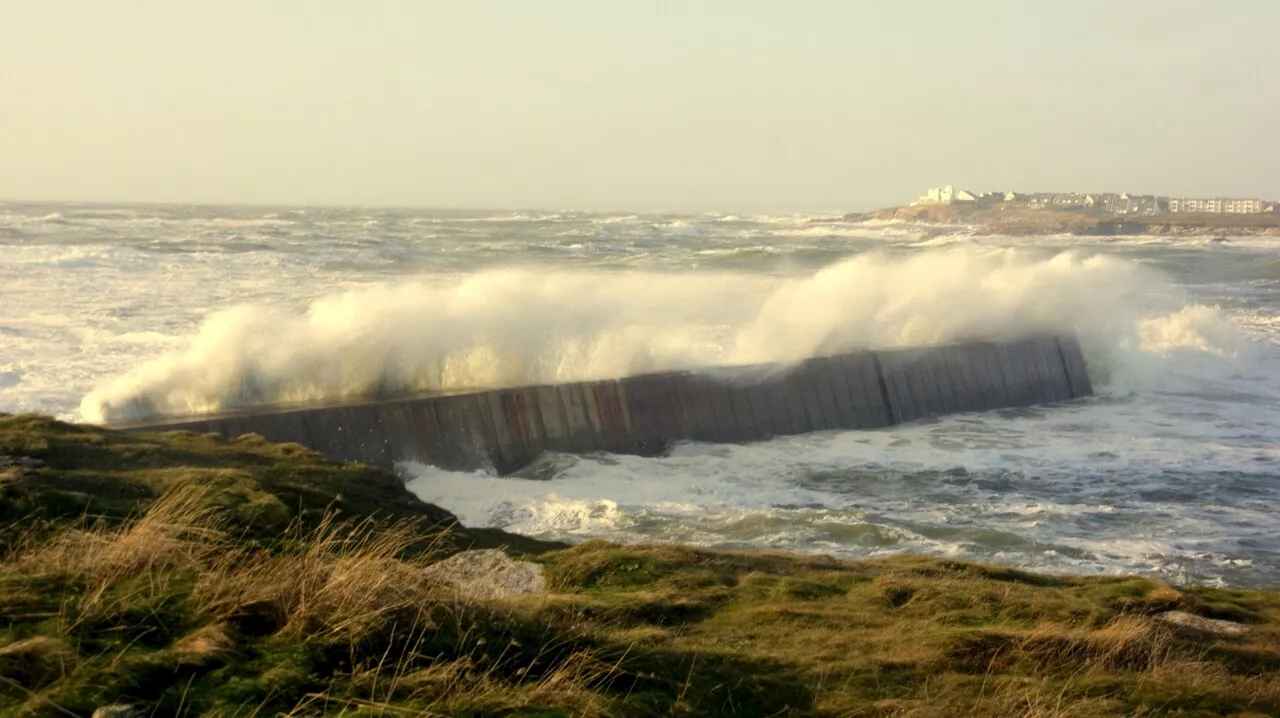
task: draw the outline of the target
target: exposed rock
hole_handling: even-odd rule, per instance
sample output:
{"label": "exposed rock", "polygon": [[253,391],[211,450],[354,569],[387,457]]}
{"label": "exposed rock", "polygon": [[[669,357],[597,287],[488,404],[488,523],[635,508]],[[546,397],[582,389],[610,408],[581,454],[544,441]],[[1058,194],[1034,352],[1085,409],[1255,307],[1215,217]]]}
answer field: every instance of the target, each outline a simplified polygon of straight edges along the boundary
{"label": "exposed rock", "polygon": [[464,551],[427,568],[428,575],[452,587],[460,593],[473,598],[485,599],[504,598],[546,592],[547,588],[541,565],[512,559],[498,549]]}
{"label": "exposed rock", "polygon": [[22,469],[32,469],[43,465],[44,461],[33,457],[0,455],[0,469],[14,467]]}
{"label": "exposed rock", "polygon": [[1247,633],[1249,628],[1242,624],[1231,621],[1207,618],[1181,611],[1169,611],[1156,616],[1156,618],[1167,623],[1180,627],[1223,636],[1238,636]]}
{"label": "exposed rock", "polygon": [[137,714],[134,708],[128,705],[109,705],[97,708],[92,715],[92,718],[135,718]]}

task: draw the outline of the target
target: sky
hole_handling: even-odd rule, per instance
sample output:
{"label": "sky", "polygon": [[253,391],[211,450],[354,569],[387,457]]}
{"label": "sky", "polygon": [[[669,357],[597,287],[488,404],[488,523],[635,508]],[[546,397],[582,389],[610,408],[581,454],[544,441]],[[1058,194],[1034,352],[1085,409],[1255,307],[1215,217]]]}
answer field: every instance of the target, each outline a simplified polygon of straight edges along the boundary
{"label": "sky", "polygon": [[14,200],[512,208],[842,210],[906,203],[931,186],[953,184],[979,190],[1100,191],[1280,198],[1280,3],[1275,0],[1078,0],[1051,2],[1016,0],[682,0],[464,0],[150,1],[0,0],[0,198]]}

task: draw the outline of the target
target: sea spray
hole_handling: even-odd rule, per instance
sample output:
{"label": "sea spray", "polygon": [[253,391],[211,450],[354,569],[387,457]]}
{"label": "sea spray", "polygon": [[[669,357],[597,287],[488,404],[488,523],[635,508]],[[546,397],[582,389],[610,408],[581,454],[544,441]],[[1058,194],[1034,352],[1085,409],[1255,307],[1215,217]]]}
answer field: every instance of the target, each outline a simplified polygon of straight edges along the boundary
{"label": "sea spray", "polygon": [[742,273],[493,270],[452,278],[431,278],[362,288],[315,300],[303,314],[287,313],[268,306],[241,306],[212,313],[187,345],[104,384],[85,397],[79,411],[86,420],[106,422],[300,401],[333,400],[398,392],[447,390],[618,377],[640,372],[762,362],[786,362],[853,349],[935,344],[974,338],[1009,338],[1032,331],[1076,332],[1101,383],[1131,388],[1145,374],[1142,363],[1178,347],[1231,355],[1242,342],[1235,327],[1214,309],[1190,305],[1166,277],[1138,263],[1110,256],[1064,252],[1048,258],[1022,250],[957,247],[907,255],[868,252],[802,277],[781,277]]}

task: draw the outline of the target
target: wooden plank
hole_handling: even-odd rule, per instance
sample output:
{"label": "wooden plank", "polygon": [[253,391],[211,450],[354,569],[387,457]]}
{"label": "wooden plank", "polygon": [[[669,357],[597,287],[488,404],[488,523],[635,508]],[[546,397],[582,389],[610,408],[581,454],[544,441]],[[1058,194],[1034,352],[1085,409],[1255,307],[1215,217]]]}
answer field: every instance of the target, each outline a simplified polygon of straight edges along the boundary
{"label": "wooden plank", "polygon": [[1026,379],[1019,367],[1013,355],[1011,343],[1002,341],[995,344],[994,349],[1005,386],[1010,398],[1010,407],[1017,407],[1024,406],[1030,403],[1029,391]]}
{"label": "wooden plank", "polygon": [[599,417],[601,433],[607,449],[612,452],[624,451],[628,448],[630,429],[625,403],[624,394],[618,382],[613,380],[590,382],[590,396],[593,400]]}
{"label": "wooden plank", "polygon": [[940,387],[940,392],[945,413],[956,413],[970,410],[973,398],[972,391],[967,382],[963,370],[964,358],[955,351],[956,347],[945,346],[935,348],[930,352],[934,359]]}
{"label": "wooden plank", "polygon": [[1067,400],[1093,392],[1077,337],[1044,335],[1007,343],[985,343],[812,358],[788,368],[759,366],[713,374],[658,373],[620,380],[551,387],[532,387],[437,398],[283,411],[276,414],[239,414],[128,428],[138,431],[183,430],[213,432],[231,439],[250,432],[272,441],[297,441],[332,458],[388,465],[403,459],[420,460],[450,468],[471,470],[490,465],[504,472],[522,465],[550,446],[563,451],[612,450],[644,453],[657,443],[687,438],[708,441],[740,441],[809,431],[877,427],[946,412],[983,410]]}
{"label": "wooden plank", "polygon": [[828,423],[823,408],[814,374],[814,367],[807,362],[802,362],[793,369],[793,375],[795,382],[799,389],[802,402],[809,425],[809,431],[820,431],[835,427]]}
{"label": "wooden plank", "polygon": [[773,405],[773,399],[768,389],[768,384],[762,376],[754,376],[743,385],[751,408],[751,412],[755,422],[756,438],[768,438],[779,434],[776,427]]}
{"label": "wooden plank", "polygon": [[957,411],[965,412],[986,410],[990,405],[990,387],[983,369],[976,365],[976,359],[969,350],[968,344],[947,347],[946,354],[956,388],[954,399]]}
{"label": "wooden plank", "polygon": [[848,390],[843,378],[839,374],[830,359],[826,357],[816,357],[806,361],[803,369],[816,396],[821,423],[821,430],[836,430],[845,428],[845,422],[837,402],[837,395]]}
{"label": "wooden plank", "polygon": [[671,373],[669,379],[676,416],[676,425],[677,433],[673,438],[689,441],[698,440],[699,424],[695,396],[696,390],[692,387],[696,381],[691,373],[685,372]]}
{"label": "wooden plank", "polygon": [[230,439],[235,438],[228,435],[230,431],[224,421],[210,418],[202,421],[188,422],[164,426],[161,430],[169,431],[174,430],[191,431],[198,434],[215,434],[225,439]]}
{"label": "wooden plank", "polygon": [[1047,386],[1042,374],[1043,370],[1037,358],[1037,353],[1032,343],[1026,340],[1021,340],[1010,345],[1010,355],[1016,366],[1020,367],[1025,375],[1030,404],[1042,404],[1052,400]]}
{"label": "wooden plank", "polygon": [[[515,388],[490,393],[497,395],[497,403],[491,399],[487,402],[495,425],[505,424],[505,430],[510,439],[509,450],[503,454],[510,454],[510,470],[514,470],[531,462],[541,454],[545,445],[544,435],[536,395],[532,388]],[[500,409],[501,417],[496,414]]]}
{"label": "wooden plank", "polygon": [[[890,404],[887,385],[884,379],[878,356],[874,352],[867,351],[851,356],[851,362],[857,368],[862,380],[863,396],[858,406],[859,428],[866,429],[880,428],[892,425],[898,421],[894,414]],[[851,389],[855,383],[850,375]]]}
{"label": "wooden plank", "polygon": [[1018,399],[1016,395],[1016,384],[1012,375],[1012,368],[1007,353],[1003,344],[999,342],[993,342],[989,344],[990,364],[993,369],[993,374],[999,381],[1006,399],[1005,408],[1018,406]]}
{"label": "wooden plank", "polygon": [[539,421],[543,431],[543,445],[545,450],[564,452],[570,451],[572,433],[570,429],[566,412],[561,402],[560,392],[553,386],[540,386],[533,389]]}
{"label": "wooden plank", "polygon": [[625,389],[627,400],[626,408],[629,415],[628,418],[637,440],[643,437],[657,437],[661,431],[662,420],[659,416],[662,410],[652,374],[623,378],[618,381]]}
{"label": "wooden plank", "polygon": [[569,443],[569,451],[584,452],[605,450],[606,443],[601,432],[599,420],[594,401],[589,396],[588,386],[583,383],[573,383],[556,386],[570,431]]}
{"label": "wooden plank", "polygon": [[965,382],[973,397],[971,411],[985,411],[996,407],[998,403],[995,393],[997,382],[993,379],[980,345],[966,344],[957,347],[956,352]]}
{"label": "wooden plank", "polygon": [[513,471],[526,463],[529,458],[524,448],[520,420],[509,393],[504,391],[491,391],[478,394],[478,399],[482,402],[494,436],[491,454],[496,457],[494,464],[500,474]]}
{"label": "wooden plank", "polygon": [[762,430],[761,425],[757,423],[746,383],[740,379],[728,379],[723,381],[733,415],[734,424],[733,433],[733,441],[746,441],[760,439],[768,436],[768,431]]}
{"label": "wooden plank", "polygon": [[631,376],[617,379],[617,383],[625,395],[625,401],[620,405],[626,416],[626,424],[632,428],[626,441],[630,445],[637,444],[642,437],[653,435],[656,422],[653,409],[650,405],[649,376]]}
{"label": "wooden plank", "polygon": [[[457,397],[435,397],[427,404],[439,427],[437,454],[439,458],[438,466],[448,470],[468,470],[468,465],[474,463],[475,459],[470,432],[466,424],[466,418],[461,409],[461,403]],[[429,420],[423,407],[415,407],[415,416],[419,422],[425,422]]]}
{"label": "wooden plank", "polygon": [[[851,367],[848,361],[850,355],[838,355],[825,358],[825,376],[830,385],[829,390],[831,401],[828,417],[835,417],[836,428],[849,430],[859,428],[856,398],[862,394],[862,383],[856,367]],[[857,392],[850,385],[850,380],[856,383]]]}
{"label": "wooden plank", "polygon": [[[327,408],[313,412],[313,431],[318,431],[326,447],[326,455],[333,460],[342,461],[358,461],[358,453],[350,434],[346,413],[341,406],[336,408]],[[254,420],[248,416],[235,420],[236,434],[257,433]]]}
{"label": "wooden plank", "polygon": [[484,401],[490,417],[499,448],[505,447],[522,440],[519,417],[512,415],[508,392],[503,391],[488,391],[477,395]]}
{"label": "wooden plank", "polygon": [[1006,391],[1010,394],[1010,407],[1020,407],[1034,403],[1025,371],[1020,365],[1014,354],[1011,343],[1001,342],[995,345],[995,351],[1005,383]]}
{"label": "wooden plank", "polygon": [[985,397],[984,408],[988,410],[1005,408],[1010,406],[1010,400],[992,344],[987,342],[968,345],[965,351],[978,377],[979,389]]}
{"label": "wooden plank", "polygon": [[658,437],[669,443],[682,438],[680,423],[680,409],[677,403],[675,387],[675,373],[668,373],[652,375],[652,400],[655,411],[656,422],[659,430]]}
{"label": "wooden plank", "polygon": [[546,443],[546,430],[543,425],[539,394],[533,386],[515,390],[514,395],[520,411],[521,425],[524,430],[524,442],[535,459],[545,449]]}
{"label": "wooden plank", "polygon": [[[340,448],[335,442],[333,437],[332,424],[327,415],[322,412],[313,410],[304,412],[302,418],[312,442],[311,448],[319,452],[331,460],[340,461],[346,460]],[[217,432],[230,438],[242,427],[242,423],[229,419],[225,419],[210,423]]]}
{"label": "wooden plank", "polygon": [[958,357],[954,356],[954,346],[934,347],[926,352],[927,360],[934,368],[934,375],[938,384],[939,415],[943,415],[967,410],[960,406],[968,390]]}
{"label": "wooden plank", "polygon": [[1037,338],[1027,339],[1030,352],[1034,359],[1041,393],[1045,402],[1053,402],[1059,399],[1056,388],[1055,374],[1061,375],[1062,369],[1055,372],[1049,358],[1045,355],[1043,342]]}
{"label": "wooden plank", "polygon": [[467,471],[496,467],[499,463],[491,452],[496,443],[492,427],[489,423],[488,413],[482,406],[484,395],[471,394],[435,398],[435,409],[442,431],[442,444],[447,461],[442,467],[450,470]]}
{"label": "wooden plank", "polygon": [[1057,336],[1059,351],[1067,368],[1071,386],[1072,397],[1077,398],[1090,396],[1094,393],[1079,339],[1074,335]]}
{"label": "wooden plank", "polygon": [[767,402],[767,411],[772,428],[772,435],[777,436],[793,435],[798,433],[792,422],[791,415],[788,406],[784,376],[780,371],[774,371],[763,374],[760,380]]}
{"label": "wooden plank", "polygon": [[890,411],[895,423],[902,423],[915,417],[915,410],[910,401],[909,393],[904,397],[900,389],[897,351],[879,351],[874,353],[879,369],[880,377],[885,386],[890,406]]}
{"label": "wooden plank", "polygon": [[[353,455],[360,461],[367,464],[386,467],[390,466],[392,462],[387,434],[384,428],[380,408],[378,404],[366,404],[352,408],[348,413],[347,422],[348,440],[352,442]],[[273,425],[279,418],[273,416]]]}
{"label": "wooden plank", "polygon": [[680,433],[671,376],[664,374],[652,374],[625,379],[620,381],[625,393],[631,428],[631,437],[634,450],[642,455],[659,452],[670,442],[679,438]]}
{"label": "wooden plank", "polygon": [[993,384],[996,403],[995,408],[1000,409],[1009,407],[1014,405],[1014,400],[1010,390],[1009,381],[1004,373],[1004,366],[999,357],[996,343],[986,342],[979,346],[977,350],[985,362],[990,379]]}
{"label": "wooden plank", "polygon": [[804,392],[800,381],[793,371],[789,371],[779,376],[778,381],[785,404],[787,415],[791,424],[792,434],[802,434],[812,431],[810,420],[804,406]]}
{"label": "wooden plank", "polygon": [[[926,372],[922,365],[922,360],[926,350],[922,349],[908,350],[904,365],[904,370],[907,386],[917,410],[921,412],[921,418],[934,415],[939,411],[936,401],[937,397],[936,384],[930,387],[925,378]],[[931,370],[927,373],[932,374]]]}
{"label": "wooden plank", "polygon": [[1068,401],[1073,397],[1067,367],[1059,349],[1057,338],[1050,335],[1038,337],[1035,341],[1047,365],[1051,382],[1051,388],[1056,401]]}
{"label": "wooden plank", "polygon": [[380,412],[385,430],[389,448],[389,457],[392,462],[407,461],[429,464],[434,462],[427,455],[429,449],[435,441],[434,436],[428,434],[429,427],[419,428],[411,407],[423,400],[407,400],[387,403],[380,405]]}
{"label": "wooden plank", "polygon": [[926,415],[926,407],[917,404],[907,371],[910,350],[899,349],[895,350],[878,352],[877,356],[881,365],[884,379],[889,394],[892,410],[899,423],[913,421]]}
{"label": "wooden plank", "polygon": [[277,414],[271,414],[269,422],[262,423],[262,435],[270,441],[280,443],[295,443],[309,447],[310,439],[305,422],[301,416],[302,411],[287,411]]}
{"label": "wooden plank", "polygon": [[705,375],[706,387],[705,392],[713,413],[715,422],[714,437],[711,441],[727,443],[737,441],[737,421],[727,389],[723,381],[713,376]]}
{"label": "wooden plank", "polygon": [[680,388],[683,399],[689,406],[689,415],[692,420],[692,440],[703,442],[715,442],[721,440],[721,433],[714,405],[716,394],[723,394],[722,388],[703,375],[697,374],[686,375]]}
{"label": "wooden plank", "polygon": [[908,388],[918,409],[923,417],[935,415],[940,412],[940,408],[937,404],[937,396],[936,381],[931,383],[926,381],[926,373],[932,376],[932,370],[924,365],[924,359],[927,349],[914,349],[909,352],[904,365]]}

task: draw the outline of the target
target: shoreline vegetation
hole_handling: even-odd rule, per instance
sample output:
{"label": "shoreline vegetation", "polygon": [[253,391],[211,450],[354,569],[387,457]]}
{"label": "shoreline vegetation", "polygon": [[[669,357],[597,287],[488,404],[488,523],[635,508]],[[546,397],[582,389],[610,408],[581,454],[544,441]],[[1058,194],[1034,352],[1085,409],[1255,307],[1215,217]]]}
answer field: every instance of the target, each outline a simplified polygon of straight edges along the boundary
{"label": "shoreline vegetation", "polygon": [[[1280,593],[1167,584],[1148,577],[1072,577],[919,556],[841,562],[818,556],[702,550],[672,545],[621,546],[593,540],[572,547],[458,525],[452,514],[416,499],[392,473],[354,463],[335,464],[297,445],[184,433],[128,434],[31,415],[0,415],[0,715],[86,717],[105,705],[130,706],[135,715],[586,716],[951,716],[1274,715],[1280,713]],[[499,549],[541,571],[547,592],[490,599],[470,595],[439,579],[442,562],[470,549]]]}
{"label": "shoreline vegetation", "polygon": [[974,228],[977,234],[999,236],[1075,235],[1080,236],[1192,236],[1215,237],[1242,236],[1280,236],[1280,212],[1269,212],[1250,214],[1198,214],[1166,213],[1148,216],[1115,214],[1095,209],[1038,207],[1022,201],[989,203],[922,204],[881,209],[868,212],[845,215],[842,221],[898,221],[926,226]]}

